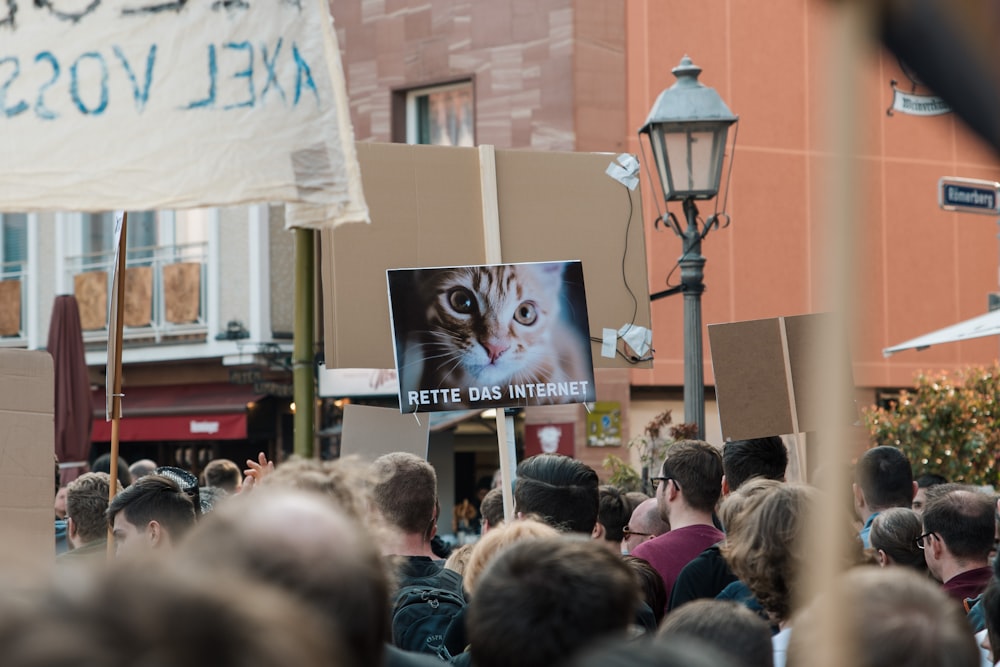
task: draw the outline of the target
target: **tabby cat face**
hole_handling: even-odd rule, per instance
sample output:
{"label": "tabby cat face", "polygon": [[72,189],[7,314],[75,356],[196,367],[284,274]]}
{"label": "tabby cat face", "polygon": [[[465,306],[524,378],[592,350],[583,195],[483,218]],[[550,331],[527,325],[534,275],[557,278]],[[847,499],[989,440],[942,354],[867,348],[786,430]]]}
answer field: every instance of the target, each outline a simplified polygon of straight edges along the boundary
{"label": "tabby cat face", "polygon": [[427,341],[424,363],[437,369],[437,376],[441,386],[460,384],[500,385],[510,382],[536,382],[550,365],[554,356],[551,347],[552,330],[558,321],[563,265],[559,263],[511,266],[469,267],[433,272],[422,287],[426,301]]}

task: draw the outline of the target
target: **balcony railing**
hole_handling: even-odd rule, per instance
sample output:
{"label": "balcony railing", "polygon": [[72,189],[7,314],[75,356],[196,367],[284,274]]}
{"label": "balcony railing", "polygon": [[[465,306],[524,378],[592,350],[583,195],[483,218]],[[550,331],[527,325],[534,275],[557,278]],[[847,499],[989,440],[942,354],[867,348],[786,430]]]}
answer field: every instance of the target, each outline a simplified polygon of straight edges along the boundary
{"label": "balcony railing", "polygon": [[0,347],[17,347],[26,345],[25,322],[25,309],[27,301],[28,271],[25,262],[16,261],[0,263]]}
{"label": "balcony railing", "polygon": [[[205,340],[208,332],[206,319],[207,287],[207,243],[129,248],[126,253],[125,292],[124,303],[119,305],[119,315],[124,320],[123,335],[125,341],[135,343],[183,342],[189,340]],[[79,304],[85,342],[102,342],[108,338],[108,307],[111,297],[114,255],[113,250],[66,258],[66,269]]]}

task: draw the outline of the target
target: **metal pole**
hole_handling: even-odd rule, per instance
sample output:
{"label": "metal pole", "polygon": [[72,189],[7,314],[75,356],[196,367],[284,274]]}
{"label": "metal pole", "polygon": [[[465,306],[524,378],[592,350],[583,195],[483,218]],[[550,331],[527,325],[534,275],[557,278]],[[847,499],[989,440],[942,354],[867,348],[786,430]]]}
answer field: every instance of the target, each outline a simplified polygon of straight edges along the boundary
{"label": "metal pole", "polygon": [[296,455],[306,458],[312,458],[314,450],[314,407],[315,397],[314,374],[314,314],[315,290],[314,231],[307,229],[295,229],[295,301],[293,347],[293,373],[295,410],[294,421],[293,450]]}
{"label": "metal pole", "polygon": [[704,265],[706,260],[701,254],[701,233],[698,227],[697,219],[698,211],[693,199],[686,199],[683,204],[687,225],[682,234],[683,244],[683,253],[679,261],[684,298],[684,421],[697,425],[697,437],[703,440],[705,436],[704,386],[702,339],[701,295],[704,290]]}

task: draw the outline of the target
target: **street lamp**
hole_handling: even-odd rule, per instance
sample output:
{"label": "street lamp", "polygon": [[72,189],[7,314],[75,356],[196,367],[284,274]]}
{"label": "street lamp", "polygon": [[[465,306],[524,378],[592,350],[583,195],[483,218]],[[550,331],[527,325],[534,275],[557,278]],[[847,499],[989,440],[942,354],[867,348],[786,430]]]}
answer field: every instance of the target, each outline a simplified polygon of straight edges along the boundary
{"label": "street lamp", "polygon": [[719,215],[714,215],[700,225],[695,201],[711,199],[718,194],[729,128],[738,120],[714,89],[705,86],[696,79],[702,71],[685,55],[679,65],[672,70],[678,81],[660,94],[639,134],[646,134],[651,147],[664,202],[681,201],[687,225],[683,230],[669,210],[659,217],[683,240],[683,252],[678,261],[681,271],[681,285],[651,295],[652,301],[681,291],[684,295],[684,398],[685,422],[697,424],[699,438],[704,439],[704,390],[701,305],[705,259],[701,254],[701,241],[719,221]]}

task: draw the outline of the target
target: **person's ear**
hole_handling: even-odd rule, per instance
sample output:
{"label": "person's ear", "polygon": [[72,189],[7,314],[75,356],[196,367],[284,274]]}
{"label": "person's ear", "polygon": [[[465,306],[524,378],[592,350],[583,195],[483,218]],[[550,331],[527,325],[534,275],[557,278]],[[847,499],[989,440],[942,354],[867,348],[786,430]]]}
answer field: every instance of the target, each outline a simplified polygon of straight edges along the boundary
{"label": "person's ear", "polygon": [[865,504],[865,500],[864,495],[860,487],[857,483],[852,483],[852,488],[854,499],[854,503],[856,508],[862,508]]}
{"label": "person's ear", "polygon": [[605,540],[606,531],[605,527],[600,522],[596,522],[591,534],[591,538],[595,540]]}
{"label": "person's ear", "polygon": [[152,520],[147,524],[146,531],[146,537],[151,547],[155,548],[169,544],[169,535],[163,526],[157,520]]}
{"label": "person's ear", "polygon": [[67,517],[67,534],[70,539],[74,540],[78,538],[78,527],[76,523],[72,517]]}
{"label": "person's ear", "polygon": [[729,495],[730,491],[729,485],[727,477],[723,474],[721,486],[721,491],[723,497]]}
{"label": "person's ear", "polygon": [[889,565],[891,561],[887,555],[884,550],[878,548],[877,553],[879,564],[881,567],[885,567]]}
{"label": "person's ear", "polygon": [[930,541],[931,552],[935,560],[940,560],[943,555],[945,547],[943,540],[936,534],[932,534]]}
{"label": "person's ear", "polygon": [[919,489],[919,485],[915,480],[912,484],[912,487],[911,504],[913,499],[916,495]]}

